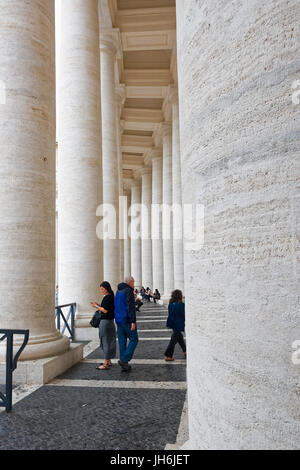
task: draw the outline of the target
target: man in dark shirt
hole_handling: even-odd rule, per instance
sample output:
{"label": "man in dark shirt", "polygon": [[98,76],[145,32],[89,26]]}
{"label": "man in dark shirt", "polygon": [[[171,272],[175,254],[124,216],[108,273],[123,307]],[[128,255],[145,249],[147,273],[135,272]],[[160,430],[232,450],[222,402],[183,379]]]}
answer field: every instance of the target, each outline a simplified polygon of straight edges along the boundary
{"label": "man in dark shirt", "polygon": [[[134,292],[134,279],[130,276],[125,279],[125,282],[119,284],[117,294],[116,292],[115,307],[115,319],[117,324],[119,348],[120,352],[120,359],[119,364],[123,371],[130,371],[132,367],[128,364],[132,358],[138,343],[138,336],[136,324],[136,312]],[[129,338],[129,343],[127,346],[127,341]]]}

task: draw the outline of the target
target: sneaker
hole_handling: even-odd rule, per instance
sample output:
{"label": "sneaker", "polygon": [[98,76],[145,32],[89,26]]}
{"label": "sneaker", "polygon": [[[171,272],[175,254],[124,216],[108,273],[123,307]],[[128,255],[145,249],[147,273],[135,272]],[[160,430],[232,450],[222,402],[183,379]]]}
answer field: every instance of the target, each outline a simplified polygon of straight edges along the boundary
{"label": "sneaker", "polygon": [[118,363],[122,369],[122,371],[126,371],[126,372],[131,370],[131,366],[127,363],[121,360],[119,360]]}

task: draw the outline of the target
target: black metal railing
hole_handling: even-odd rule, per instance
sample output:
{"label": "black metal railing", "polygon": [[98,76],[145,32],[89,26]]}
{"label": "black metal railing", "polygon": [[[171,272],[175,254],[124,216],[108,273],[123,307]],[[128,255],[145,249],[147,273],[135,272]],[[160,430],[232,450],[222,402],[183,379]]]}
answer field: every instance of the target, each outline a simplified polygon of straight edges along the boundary
{"label": "black metal railing", "polygon": [[[12,380],[13,372],[17,367],[17,362],[22,352],[27,344],[29,337],[29,330],[20,330],[0,329],[0,342],[6,339],[7,340],[6,357],[6,373],[5,394],[0,392],[0,407],[5,407],[7,412],[10,412],[12,408],[12,392],[13,382]],[[14,356],[13,353],[13,335],[24,335],[24,340],[22,345]]]}
{"label": "black metal railing", "polygon": [[[56,328],[64,335],[67,329],[70,335],[70,338],[73,342],[74,338],[74,329],[75,319],[76,307],[76,303],[70,303],[72,304],[68,304],[60,306],[56,306],[55,308]],[[66,316],[64,314],[62,310],[62,309],[66,308],[69,307],[69,310]]]}

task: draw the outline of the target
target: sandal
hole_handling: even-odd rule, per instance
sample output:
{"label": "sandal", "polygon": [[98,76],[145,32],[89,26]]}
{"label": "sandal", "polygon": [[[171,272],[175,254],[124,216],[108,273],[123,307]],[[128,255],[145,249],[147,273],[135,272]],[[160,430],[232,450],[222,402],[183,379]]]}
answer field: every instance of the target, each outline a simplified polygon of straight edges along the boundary
{"label": "sandal", "polygon": [[165,356],[165,361],[174,361],[174,358],[166,357]]}
{"label": "sandal", "polygon": [[110,365],[106,365],[102,364],[101,366],[96,367],[96,370],[109,370],[111,366]]}

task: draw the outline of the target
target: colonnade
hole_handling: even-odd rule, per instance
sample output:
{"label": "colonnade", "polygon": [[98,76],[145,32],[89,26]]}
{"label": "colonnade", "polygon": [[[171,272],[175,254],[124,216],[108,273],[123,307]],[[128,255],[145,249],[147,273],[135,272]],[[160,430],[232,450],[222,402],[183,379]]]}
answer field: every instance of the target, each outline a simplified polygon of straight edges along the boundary
{"label": "colonnade", "polygon": [[[77,327],[87,326],[90,317],[89,300],[98,297],[97,288],[101,279],[108,280],[114,289],[124,276],[130,274],[134,277],[137,289],[143,286],[158,289],[166,300],[170,297],[171,291],[175,288],[183,289],[183,249],[182,240],[173,244],[173,230],[171,225],[169,234],[162,231],[168,219],[172,203],[181,203],[181,176],[179,132],[178,98],[177,89],[173,86],[168,90],[172,109],[170,122],[161,123],[161,136],[159,147],[155,147],[149,152],[144,166],[137,168],[131,181],[127,181],[126,186],[133,209],[137,210],[136,214],[129,212],[127,221],[119,218],[119,197],[123,195],[124,188],[122,179],[122,134],[121,109],[126,97],[125,86],[115,82],[116,61],[120,48],[119,32],[115,29],[100,30],[96,13],[96,2],[89,0],[83,5],[75,6],[68,1],[62,3],[63,37],[61,58],[63,62],[60,92],[62,113],[58,147],[59,177],[58,193],[59,237],[58,275],[59,279],[59,304],[77,300]],[[115,230],[102,240],[96,238],[96,216],[97,206],[101,204],[115,208],[116,222]],[[131,222],[140,235],[123,239],[119,237],[123,228],[119,224],[120,220],[129,227]],[[152,203],[167,206],[162,212],[162,216],[153,214]],[[77,51],[69,45],[74,43],[72,35],[80,39],[82,46]],[[152,236],[152,224],[158,228],[158,235]],[[106,216],[105,208],[97,215]],[[72,84],[70,92],[63,88]],[[177,190],[171,191],[174,183]],[[70,119],[65,118],[69,111]],[[115,239],[110,238],[115,232]],[[79,123],[73,119],[74,114]]]}
{"label": "colonnade", "polygon": [[[172,241],[151,238],[152,229],[157,225],[158,233],[162,233],[161,220],[152,217],[151,204],[172,203],[172,177],[179,185],[180,174],[177,120],[175,106],[173,110],[173,145],[171,124],[162,124],[164,135],[158,147],[154,146],[144,167],[135,171],[134,177],[125,190],[130,197],[130,204],[144,204],[148,211],[140,214],[143,237],[122,240],[118,239],[119,197],[123,195],[121,107],[125,99],[125,87],[115,82],[115,67],[120,41],[118,30],[112,29],[100,31],[97,0],[76,1],[68,0],[61,2],[61,30],[60,75],[55,88],[55,24],[54,0],[8,2],[0,0],[0,4],[7,30],[6,41],[0,44],[1,57],[7,57],[1,69],[1,80],[5,82],[8,92],[7,102],[1,109],[2,116],[0,134],[2,139],[1,196],[2,219],[0,228],[1,242],[1,309],[0,313],[1,327],[30,329],[30,340],[22,359],[34,359],[60,354],[69,349],[69,341],[56,330],[54,321],[55,277],[55,158],[56,146],[55,89],[59,97],[58,161],[57,165],[58,213],[58,279],[60,304],[77,303],[76,328],[87,327],[91,316],[90,302],[99,298],[99,283],[104,279],[110,282],[114,289],[126,274],[132,274],[138,286],[157,288],[168,297],[174,287],[184,288],[174,270],[173,255],[178,261],[177,245],[173,254]],[[97,235],[101,204],[109,204],[116,209],[116,239],[100,239]],[[129,217],[127,223],[135,219]]]}

